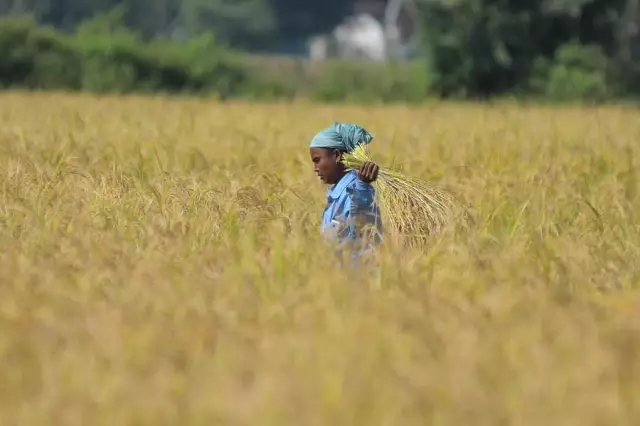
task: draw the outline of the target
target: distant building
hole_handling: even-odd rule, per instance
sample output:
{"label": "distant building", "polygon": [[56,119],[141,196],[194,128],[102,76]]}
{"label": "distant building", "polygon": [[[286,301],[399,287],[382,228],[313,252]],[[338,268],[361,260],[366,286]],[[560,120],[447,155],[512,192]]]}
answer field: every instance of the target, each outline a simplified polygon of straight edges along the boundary
{"label": "distant building", "polygon": [[335,28],[333,35],[337,44],[338,56],[342,58],[365,59],[376,61],[383,61],[387,58],[385,36],[384,29],[380,22],[370,15],[366,14],[360,14],[350,17],[348,17],[344,23]]}
{"label": "distant building", "polygon": [[410,57],[415,46],[414,24],[408,7],[412,0],[359,0],[354,7],[354,14],[345,18],[331,33],[314,37],[309,40],[309,57],[313,60],[325,60],[331,58],[368,60],[374,61],[397,60],[405,60]]}

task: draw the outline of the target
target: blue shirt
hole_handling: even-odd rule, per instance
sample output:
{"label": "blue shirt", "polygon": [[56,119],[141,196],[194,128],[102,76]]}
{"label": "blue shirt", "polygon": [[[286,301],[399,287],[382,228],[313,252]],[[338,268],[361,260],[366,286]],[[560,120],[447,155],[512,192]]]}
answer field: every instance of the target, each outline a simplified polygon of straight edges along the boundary
{"label": "blue shirt", "polygon": [[[362,254],[372,249],[371,244],[376,245],[381,241],[382,229],[382,222],[379,208],[375,200],[375,190],[372,185],[364,182],[357,177],[356,171],[348,171],[339,182],[328,189],[327,194],[327,204],[322,217],[322,234],[328,239],[341,245],[352,242],[359,242],[362,237],[363,228],[367,227],[374,231],[373,238],[369,239],[360,252]],[[368,229],[363,232],[370,232]]]}

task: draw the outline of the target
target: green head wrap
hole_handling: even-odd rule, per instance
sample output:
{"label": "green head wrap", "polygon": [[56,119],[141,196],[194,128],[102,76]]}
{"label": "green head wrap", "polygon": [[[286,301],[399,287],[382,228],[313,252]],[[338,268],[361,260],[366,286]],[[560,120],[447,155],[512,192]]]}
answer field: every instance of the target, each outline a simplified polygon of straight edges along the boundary
{"label": "green head wrap", "polygon": [[344,152],[351,152],[360,144],[369,144],[373,139],[372,135],[362,127],[354,124],[334,122],[332,126],[319,132],[312,140],[310,144],[310,148],[322,148],[337,149]]}

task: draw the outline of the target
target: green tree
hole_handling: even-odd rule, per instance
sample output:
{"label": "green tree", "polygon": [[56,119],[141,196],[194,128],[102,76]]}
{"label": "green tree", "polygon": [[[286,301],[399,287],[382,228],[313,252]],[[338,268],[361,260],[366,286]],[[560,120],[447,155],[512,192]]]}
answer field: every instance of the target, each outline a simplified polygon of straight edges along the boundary
{"label": "green tree", "polygon": [[258,48],[267,46],[272,40],[276,30],[274,14],[267,0],[183,0],[181,10],[182,21],[191,34],[197,34],[205,32],[213,32],[218,40],[234,47],[243,48]]}
{"label": "green tree", "polygon": [[460,95],[483,96],[515,90],[524,89],[538,57],[552,58],[558,48],[573,41],[600,46],[604,52],[610,55],[616,50],[617,33],[626,0],[418,0],[422,14],[429,56],[437,77],[437,86],[443,95]]}

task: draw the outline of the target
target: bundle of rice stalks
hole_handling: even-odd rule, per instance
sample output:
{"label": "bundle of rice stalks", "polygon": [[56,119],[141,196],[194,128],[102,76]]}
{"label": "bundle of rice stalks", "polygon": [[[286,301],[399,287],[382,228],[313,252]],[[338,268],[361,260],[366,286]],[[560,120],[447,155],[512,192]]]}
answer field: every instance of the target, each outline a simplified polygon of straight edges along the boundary
{"label": "bundle of rice stalks", "polygon": [[[451,222],[459,205],[453,195],[422,180],[408,176],[389,167],[380,166],[378,178],[375,184],[377,186],[376,195],[381,212],[385,230],[393,233],[402,241],[410,247],[423,248],[428,245],[432,238],[443,231],[446,226]],[[359,169],[362,164],[367,161],[373,161],[364,145],[359,145],[353,152],[343,156],[343,162],[348,169]]]}

